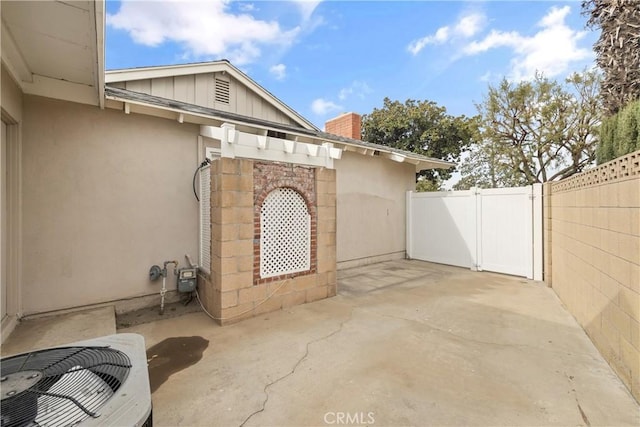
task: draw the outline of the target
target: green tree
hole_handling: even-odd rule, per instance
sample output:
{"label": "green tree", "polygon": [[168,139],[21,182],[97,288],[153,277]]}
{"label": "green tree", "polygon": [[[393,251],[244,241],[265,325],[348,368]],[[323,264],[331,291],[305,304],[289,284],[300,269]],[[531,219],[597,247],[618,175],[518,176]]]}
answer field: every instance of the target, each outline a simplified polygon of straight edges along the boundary
{"label": "green tree", "polygon": [[417,192],[431,192],[438,191],[442,189],[442,182],[438,179],[432,181],[421,176],[417,180],[415,188]]}
{"label": "green tree", "polygon": [[463,189],[473,186],[492,187],[524,185],[562,179],[579,172],[594,161],[595,157],[597,129],[599,124],[600,103],[598,95],[599,76],[596,72],[586,71],[580,74],[576,73],[568,77],[563,84],[546,78],[538,73],[533,80],[514,83],[504,79],[496,86],[489,86],[488,93],[482,102],[476,106],[480,114],[479,143],[467,152],[461,166],[462,179],[454,188]]}
{"label": "green tree", "polygon": [[[457,162],[461,152],[471,144],[476,134],[476,119],[463,116],[452,116],[446,113],[446,108],[442,107],[431,101],[418,101],[409,99],[403,103],[385,98],[383,107],[363,116],[362,121],[362,136],[363,140],[412,152],[439,159]],[[426,190],[439,189],[442,182],[449,178],[454,169],[433,169],[421,172],[419,189]]]}
{"label": "green tree", "polygon": [[466,190],[472,187],[489,188],[526,186],[527,182],[523,175],[511,166],[506,156],[499,152],[496,145],[487,140],[481,140],[470,148],[463,156],[463,161],[460,163],[459,170],[461,178],[454,186],[454,190]]}

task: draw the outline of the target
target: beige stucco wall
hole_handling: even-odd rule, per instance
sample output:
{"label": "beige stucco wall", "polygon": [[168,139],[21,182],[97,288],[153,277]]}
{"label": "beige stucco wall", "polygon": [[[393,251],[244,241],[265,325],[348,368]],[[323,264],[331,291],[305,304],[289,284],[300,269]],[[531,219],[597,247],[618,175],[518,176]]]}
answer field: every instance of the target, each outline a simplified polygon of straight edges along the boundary
{"label": "beige stucco wall", "polygon": [[603,165],[596,169],[559,182],[545,185],[544,191],[545,233],[545,279],[585,330],[595,345],[636,398],[640,401],[640,171],[638,167],[639,151]]}
{"label": "beige stucco wall", "polygon": [[[198,237],[198,204],[192,192],[192,175],[197,165],[197,126],[144,116],[36,97],[24,97],[23,143],[23,294],[24,314],[30,314],[159,293],[160,283],[148,281],[149,266],[176,258],[183,266],[185,252],[197,259]],[[171,276],[169,288],[176,287]]]}
{"label": "beige stucco wall", "polygon": [[377,157],[365,156],[351,152],[344,152],[342,158],[336,162],[337,210],[337,256],[338,268],[345,268],[390,259],[404,258],[406,249],[405,244],[405,192],[415,188],[415,167],[409,164],[396,162]]}
{"label": "beige stucco wall", "polygon": [[[168,120],[31,96],[24,98],[23,141],[23,223],[22,300],[25,315],[145,296],[154,302],[161,284],[148,282],[148,270],[151,265],[175,258],[183,265],[185,252],[198,259],[198,206],[191,189],[192,174],[197,165],[198,127]],[[414,188],[414,166],[345,151],[342,159],[336,162],[337,209],[336,240],[338,266],[343,268],[387,259],[402,258],[405,254],[405,192]],[[168,288],[175,287],[172,277]]]}

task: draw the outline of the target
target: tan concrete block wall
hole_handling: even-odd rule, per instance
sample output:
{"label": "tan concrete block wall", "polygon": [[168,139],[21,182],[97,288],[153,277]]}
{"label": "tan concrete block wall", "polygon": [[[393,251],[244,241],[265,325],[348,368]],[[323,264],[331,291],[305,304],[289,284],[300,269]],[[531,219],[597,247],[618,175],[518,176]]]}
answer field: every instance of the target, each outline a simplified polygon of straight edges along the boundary
{"label": "tan concrete block wall", "polygon": [[317,169],[316,177],[317,189],[318,224],[317,234],[318,238],[317,247],[318,271],[318,278],[316,290],[310,290],[307,294],[307,302],[321,298],[335,296],[337,292],[337,277],[336,273],[337,267],[336,244],[336,211],[337,207],[336,188],[336,171],[327,169]]}
{"label": "tan concrete block wall", "polygon": [[544,187],[545,278],[590,337],[596,346],[635,397],[640,401],[640,182],[639,151],[589,172],[587,177],[583,174]]}
{"label": "tan concrete block wall", "polygon": [[222,324],[228,324],[269,312],[333,296],[337,290],[335,230],[336,189],[335,170],[317,169],[314,182],[317,213],[317,235],[316,242],[317,268],[310,272],[264,283],[254,277],[255,257],[260,255],[254,250],[254,162],[250,160],[230,159],[221,159],[212,163],[211,169],[212,231],[212,273],[210,277],[200,276],[199,292],[206,309]]}

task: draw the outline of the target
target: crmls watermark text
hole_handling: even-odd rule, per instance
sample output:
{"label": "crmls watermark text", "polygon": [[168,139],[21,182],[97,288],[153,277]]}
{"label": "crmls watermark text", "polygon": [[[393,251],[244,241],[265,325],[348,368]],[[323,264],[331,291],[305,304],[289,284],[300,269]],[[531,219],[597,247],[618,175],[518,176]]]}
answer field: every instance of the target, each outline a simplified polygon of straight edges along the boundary
{"label": "crmls watermark text", "polygon": [[332,425],[371,425],[375,423],[375,414],[372,412],[356,412],[352,413],[348,412],[328,412],[324,414],[324,420],[325,424]]}

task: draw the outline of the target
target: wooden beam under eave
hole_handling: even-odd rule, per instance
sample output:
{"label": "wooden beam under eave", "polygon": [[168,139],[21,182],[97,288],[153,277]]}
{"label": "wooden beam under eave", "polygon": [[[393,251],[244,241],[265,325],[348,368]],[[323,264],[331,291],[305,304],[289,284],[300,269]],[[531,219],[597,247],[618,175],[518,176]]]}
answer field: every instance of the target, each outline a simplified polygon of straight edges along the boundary
{"label": "wooden beam under eave", "polygon": [[382,156],[388,159],[401,163],[408,159],[406,157],[400,154],[390,152],[388,153],[381,153]]}

